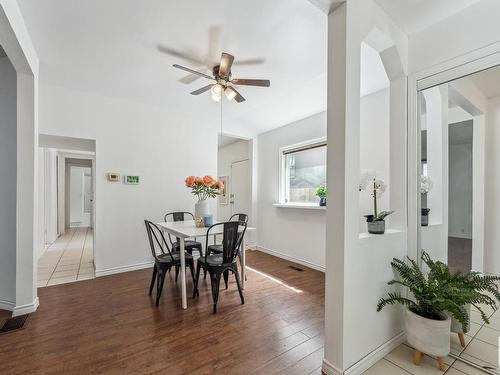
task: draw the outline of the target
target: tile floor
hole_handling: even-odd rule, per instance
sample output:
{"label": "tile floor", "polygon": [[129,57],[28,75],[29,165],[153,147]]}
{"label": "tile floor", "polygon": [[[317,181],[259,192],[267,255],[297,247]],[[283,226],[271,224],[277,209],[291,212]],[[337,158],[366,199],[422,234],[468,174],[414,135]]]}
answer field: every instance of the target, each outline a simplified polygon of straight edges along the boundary
{"label": "tile floor", "polygon": [[82,280],[91,279],[95,277],[93,257],[93,230],[88,227],[80,227],[69,229],[52,244],[48,248],[40,258],[38,264],[38,287],[42,287],[60,284]]}
{"label": "tile floor", "polygon": [[[451,349],[452,353],[476,364],[490,369],[490,371],[497,368],[498,362],[498,339],[500,335],[500,309],[495,312],[488,308],[484,308],[485,313],[490,316],[490,325],[483,324],[478,311],[472,308],[471,315],[471,327],[469,332],[465,335],[466,343],[466,347],[462,348],[459,343],[456,333],[451,335]],[[419,375],[439,375],[444,373],[438,369],[436,360],[425,355],[419,367],[413,363],[414,350],[405,344],[397,348],[367,371],[363,374],[370,375],[406,375],[410,374]],[[445,374],[452,375],[480,375],[485,373],[449,356],[445,360],[447,367]]]}

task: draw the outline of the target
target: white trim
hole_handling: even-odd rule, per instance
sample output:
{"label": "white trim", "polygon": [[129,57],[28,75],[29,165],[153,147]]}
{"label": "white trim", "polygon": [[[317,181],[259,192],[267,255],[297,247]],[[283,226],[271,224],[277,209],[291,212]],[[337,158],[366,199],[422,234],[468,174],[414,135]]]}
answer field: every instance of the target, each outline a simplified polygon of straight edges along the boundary
{"label": "white trim", "polygon": [[461,234],[448,233],[448,237],[458,238],[463,239],[471,239],[472,241],[472,235],[468,234],[464,234],[460,233]]}
{"label": "white trim", "polygon": [[343,375],[343,372],[339,369],[333,365],[326,359],[324,357],[322,365],[322,373],[326,374],[327,375]]}
{"label": "white trim", "polygon": [[277,251],[265,248],[260,246],[256,246],[256,250],[287,260],[296,263],[300,264],[309,268],[314,269],[318,271],[325,272],[325,267],[324,265],[320,265],[304,260],[287,255]]}
{"label": "white trim", "polygon": [[318,138],[312,139],[287,146],[281,147],[279,150],[279,180],[278,182],[279,204],[285,204],[285,187],[286,183],[285,179],[286,177],[284,173],[286,169],[285,162],[285,152],[289,152],[298,151],[311,147],[317,147],[324,146],[328,147],[327,142],[326,136]]}
{"label": "white trim", "polygon": [[326,206],[322,206],[310,204],[290,203],[286,203],[280,204],[282,203],[274,203],[273,205],[274,207],[283,208],[303,209],[314,210],[320,210],[322,211],[326,210]]}
{"label": "white trim", "polygon": [[122,266],[109,268],[101,270],[96,270],[95,275],[96,277],[100,277],[110,275],[138,270],[149,268],[153,266],[155,262],[151,261],[145,261],[147,262],[143,262],[131,265]]}
{"label": "white trim", "polygon": [[326,375],[359,375],[363,373],[382,359],[394,349],[405,342],[406,335],[404,331],[388,341],[371,352],[346,370],[344,372],[333,365],[326,359],[323,359],[322,370]]}
{"label": "white trim", "polygon": [[37,296],[34,301],[31,303],[14,307],[12,311],[12,317],[23,315],[35,312],[37,309],[39,305],[39,299]]}
{"label": "white trim", "polygon": [[0,310],[2,310],[13,311],[15,307],[15,302],[13,302],[5,300],[0,299]]}
{"label": "white trim", "polygon": [[406,337],[406,333],[403,331],[391,339],[374,350],[350,367],[343,373],[346,375],[356,375],[361,374],[377,363],[378,361],[382,359],[387,355],[394,349],[400,345],[405,341]]}

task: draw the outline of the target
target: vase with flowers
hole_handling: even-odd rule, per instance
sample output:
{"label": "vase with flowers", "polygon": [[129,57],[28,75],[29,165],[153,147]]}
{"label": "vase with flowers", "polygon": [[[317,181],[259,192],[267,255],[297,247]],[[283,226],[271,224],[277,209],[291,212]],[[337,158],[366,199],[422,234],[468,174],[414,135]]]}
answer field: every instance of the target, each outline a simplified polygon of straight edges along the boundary
{"label": "vase with flowers", "polygon": [[191,193],[199,199],[195,205],[195,216],[196,226],[204,226],[203,217],[210,214],[210,206],[207,198],[214,198],[220,194],[224,190],[224,185],[221,181],[217,180],[212,177],[207,175],[202,177],[194,176],[188,176],[185,180],[186,187],[191,188]]}

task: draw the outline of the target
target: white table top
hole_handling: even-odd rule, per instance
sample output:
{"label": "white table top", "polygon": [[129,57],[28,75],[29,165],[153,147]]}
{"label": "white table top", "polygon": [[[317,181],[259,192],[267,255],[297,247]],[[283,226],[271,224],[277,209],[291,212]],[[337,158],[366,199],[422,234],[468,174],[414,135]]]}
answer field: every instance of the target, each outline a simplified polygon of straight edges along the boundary
{"label": "white table top", "polygon": [[[208,227],[196,227],[194,220],[186,220],[188,221],[166,222],[161,222],[157,224],[160,228],[173,235],[177,237],[184,238],[202,237],[206,236]],[[223,234],[223,225],[214,228],[210,231],[210,235]],[[247,227],[247,231],[250,231],[256,229],[251,227]],[[214,224],[221,223],[220,221],[215,221],[214,219]]]}

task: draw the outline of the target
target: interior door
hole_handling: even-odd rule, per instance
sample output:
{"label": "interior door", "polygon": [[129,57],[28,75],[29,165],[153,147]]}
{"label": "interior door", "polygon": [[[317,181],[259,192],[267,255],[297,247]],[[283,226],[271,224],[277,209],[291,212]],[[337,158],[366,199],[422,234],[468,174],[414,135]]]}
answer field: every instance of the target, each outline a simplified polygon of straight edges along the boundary
{"label": "interior door", "polygon": [[249,164],[248,160],[231,163],[231,181],[230,186],[231,190],[230,194],[231,214],[244,213],[249,215],[251,203],[251,188]]}
{"label": "interior door", "polygon": [[71,167],[70,172],[70,223],[81,223],[83,219],[84,205],[84,175],[83,168],[79,167]]}

